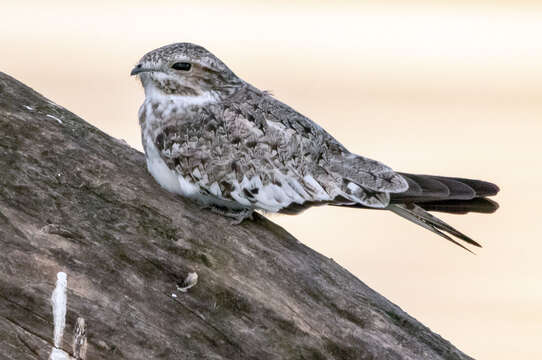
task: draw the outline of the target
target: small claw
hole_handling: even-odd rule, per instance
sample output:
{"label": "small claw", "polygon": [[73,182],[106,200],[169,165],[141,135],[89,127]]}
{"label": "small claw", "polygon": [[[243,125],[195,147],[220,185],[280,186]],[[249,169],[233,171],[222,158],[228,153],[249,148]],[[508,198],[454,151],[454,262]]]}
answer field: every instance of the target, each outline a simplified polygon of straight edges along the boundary
{"label": "small claw", "polygon": [[231,220],[230,224],[233,225],[240,225],[244,220],[248,219],[252,221],[254,220],[253,213],[255,213],[251,210],[247,210],[246,212],[243,212],[238,215],[233,219]]}
{"label": "small claw", "polygon": [[238,225],[242,223],[246,219],[254,220],[253,216],[254,210],[250,208],[236,210],[214,206],[211,204],[207,205],[200,205],[202,209],[208,209],[215,213],[231,219],[230,224],[233,225]]}

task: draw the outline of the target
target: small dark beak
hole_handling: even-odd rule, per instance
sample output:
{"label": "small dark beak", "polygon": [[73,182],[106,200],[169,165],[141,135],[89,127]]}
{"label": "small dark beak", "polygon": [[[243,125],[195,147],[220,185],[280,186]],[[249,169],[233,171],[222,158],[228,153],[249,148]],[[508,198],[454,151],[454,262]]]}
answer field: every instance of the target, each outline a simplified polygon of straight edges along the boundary
{"label": "small dark beak", "polygon": [[155,71],[153,69],[143,68],[142,64],[138,64],[131,70],[130,75],[133,76],[143,72]]}

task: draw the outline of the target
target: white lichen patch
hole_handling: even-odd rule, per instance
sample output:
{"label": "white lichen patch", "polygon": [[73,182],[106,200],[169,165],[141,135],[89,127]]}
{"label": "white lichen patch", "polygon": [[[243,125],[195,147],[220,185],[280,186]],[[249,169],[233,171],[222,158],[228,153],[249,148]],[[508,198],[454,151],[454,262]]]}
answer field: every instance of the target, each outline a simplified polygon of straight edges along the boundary
{"label": "white lichen patch", "polygon": [[186,291],[196,285],[198,281],[198,277],[197,273],[193,272],[189,272],[182,285],[181,286],[177,285],[177,289],[182,292],[188,292]]}
{"label": "white lichen patch", "polygon": [[49,357],[49,360],[70,360],[73,358],[69,356],[69,354],[62,350],[54,347]]}
{"label": "white lichen patch", "polygon": [[64,330],[65,326],[65,321],[67,302],[67,296],[66,292],[67,282],[67,275],[63,272],[58,272],[57,277],[56,286],[52,294],[51,301],[53,310],[54,324],[54,346],[58,348],[61,344]]}
{"label": "white lichen patch", "polygon": [[65,325],[65,321],[67,305],[67,275],[63,272],[58,272],[57,277],[56,286],[52,294],[51,299],[54,323],[54,346],[50,355],[49,360],[59,360],[72,359],[67,353],[60,349],[62,341]]}
{"label": "white lichen patch", "polygon": [[63,124],[62,120],[61,120],[58,118],[52,115],[48,114],[46,114],[46,116],[51,118],[55,120],[60,124]]}

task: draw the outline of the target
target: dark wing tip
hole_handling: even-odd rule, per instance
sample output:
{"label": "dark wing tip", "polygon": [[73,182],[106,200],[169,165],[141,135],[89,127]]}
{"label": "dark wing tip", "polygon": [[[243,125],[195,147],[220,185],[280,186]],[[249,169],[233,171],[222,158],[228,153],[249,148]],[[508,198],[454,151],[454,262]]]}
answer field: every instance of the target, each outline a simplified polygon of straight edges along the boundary
{"label": "dark wing tip", "polygon": [[417,205],[428,211],[434,211],[458,214],[465,214],[471,212],[490,214],[495,212],[499,207],[499,203],[487,198],[475,198],[470,200],[454,200],[434,201],[417,203]]}
{"label": "dark wing tip", "polygon": [[479,180],[470,179],[456,178],[450,178],[463,183],[469,186],[475,190],[477,197],[481,197],[492,196],[496,195],[500,190],[499,186],[493,183],[485,181]]}

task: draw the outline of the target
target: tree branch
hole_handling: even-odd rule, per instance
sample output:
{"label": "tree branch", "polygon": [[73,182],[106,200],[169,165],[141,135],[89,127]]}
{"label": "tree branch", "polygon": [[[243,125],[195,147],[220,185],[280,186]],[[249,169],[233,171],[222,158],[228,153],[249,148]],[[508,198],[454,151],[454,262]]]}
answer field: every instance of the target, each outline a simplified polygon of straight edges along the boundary
{"label": "tree branch", "polygon": [[[464,359],[468,357],[361,282],[334,262],[300,243],[283,229],[261,216],[237,226],[231,226],[229,220],[209,212],[160,188],[147,172],[143,154],[104,133],[5,74],[0,74],[0,263],[0,349],[5,358],[33,359],[50,353],[53,334],[53,320],[50,301],[57,273],[61,271],[68,275],[66,329],[60,348],[67,353],[73,352],[74,330],[78,317],[85,318],[86,334],[87,359]],[[176,289],[191,273],[197,273],[197,284],[183,292]],[[14,324],[26,331],[14,329]]]}

